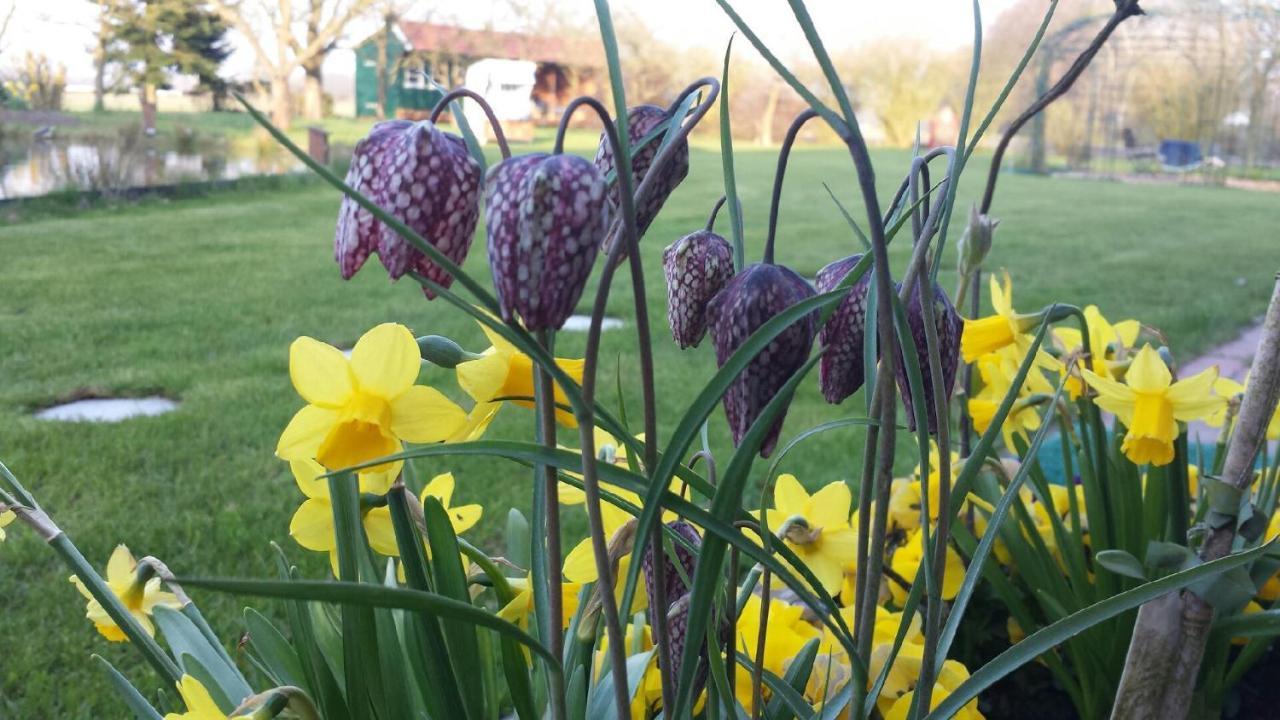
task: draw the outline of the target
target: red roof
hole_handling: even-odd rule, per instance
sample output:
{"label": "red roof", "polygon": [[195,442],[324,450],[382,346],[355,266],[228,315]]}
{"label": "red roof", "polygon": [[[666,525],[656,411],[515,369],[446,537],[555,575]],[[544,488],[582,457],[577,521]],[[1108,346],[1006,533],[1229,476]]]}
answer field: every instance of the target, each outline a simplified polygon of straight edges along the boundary
{"label": "red roof", "polygon": [[400,21],[399,26],[412,50],[445,52],[469,58],[497,58],[529,60],[579,66],[603,66],[602,50],[598,43],[560,37],[541,37],[512,32],[470,29],[424,22]]}

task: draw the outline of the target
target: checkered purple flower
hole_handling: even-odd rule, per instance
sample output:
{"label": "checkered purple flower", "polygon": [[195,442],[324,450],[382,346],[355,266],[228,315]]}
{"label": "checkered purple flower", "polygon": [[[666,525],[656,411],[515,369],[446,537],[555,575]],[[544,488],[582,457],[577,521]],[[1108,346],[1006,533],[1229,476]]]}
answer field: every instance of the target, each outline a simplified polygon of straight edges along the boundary
{"label": "checkered purple flower", "polygon": [[[411,228],[453,261],[460,264],[466,258],[478,219],[481,170],[459,137],[441,131],[431,123],[396,120],[377,124],[368,136],[357,145],[347,183]],[[447,288],[454,278],[390,228],[385,226],[352,200],[344,197],[339,213],[335,243],[335,255],[344,279],[353,276],[374,249],[393,280],[413,270]]]}
{"label": "checkered purple flower", "polygon": [[574,310],[580,298],[607,228],[606,185],[603,175],[590,161],[571,155],[532,154],[508,159],[492,168],[485,183],[486,221],[490,265],[503,320],[520,319],[529,330],[559,329]]}
{"label": "checkered purple flower", "polygon": [[663,266],[667,284],[668,308],[667,317],[673,337],[681,348],[695,347],[700,343],[706,332],[706,314],[708,302],[730,281],[734,271],[731,246],[724,238],[708,230],[701,230],[685,236],[666,248],[663,254]]}
{"label": "checkered purple flower", "polygon": [[[803,278],[788,268],[772,264],[753,264],[735,276],[712,300],[708,307],[707,318],[720,367],[763,324],[791,306],[815,295],[813,287]],[[816,311],[798,320],[779,334],[757,355],[752,359],[730,386],[722,400],[735,445],[739,444],[755,420],[782,387],[805,362],[815,336],[817,316]],[[768,457],[773,451],[785,417],[785,409],[769,430],[760,449],[761,457]]]}
{"label": "checkered purple flower", "polygon": [[[944,393],[948,406],[952,395],[959,358],[960,341],[963,330],[963,321],[942,288],[933,283],[934,301],[933,312],[938,344]],[[929,433],[936,433],[938,420],[935,408],[932,378],[928,360],[927,345],[921,302],[923,283],[917,283],[907,308],[907,319],[921,368]],[[904,402],[908,426],[913,432],[916,428],[914,409],[914,398],[911,393],[903,359],[900,351],[895,374],[897,383]]]}
{"label": "checkered purple flower", "polygon": [[[667,121],[668,115],[664,109],[653,105],[641,105],[628,109],[628,135],[630,145],[633,149],[632,162],[633,189],[637,189],[651,168],[661,146],[664,134],[660,133],[642,148],[635,149],[639,142],[652,132],[662,123]],[[638,236],[643,236],[670,194],[689,173],[689,154],[687,140],[680,139],[673,154],[651,186],[651,190],[636,206]],[[606,177],[615,170],[615,157],[606,137],[602,133],[594,163]],[[614,181],[609,188],[609,199],[611,211],[615,215],[621,212],[620,184]],[[611,252],[611,247],[606,246],[605,253]]]}
{"label": "checkered purple flower", "polygon": [[[824,352],[819,365],[819,386],[824,397],[830,404],[838,404],[861,388],[864,383],[864,351],[867,298],[871,282],[871,273],[867,272],[853,284],[852,289],[819,332],[818,341]],[[815,279],[816,290],[820,293],[832,291],[843,282],[863,256],[858,254],[830,263],[819,271]]]}

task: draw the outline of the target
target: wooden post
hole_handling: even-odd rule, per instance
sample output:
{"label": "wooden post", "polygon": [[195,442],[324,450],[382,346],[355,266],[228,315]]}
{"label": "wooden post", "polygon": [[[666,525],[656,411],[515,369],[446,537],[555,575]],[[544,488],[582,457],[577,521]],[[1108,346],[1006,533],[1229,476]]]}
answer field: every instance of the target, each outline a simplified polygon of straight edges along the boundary
{"label": "wooden post", "polygon": [[330,160],[330,154],[329,133],[324,128],[317,126],[312,126],[308,128],[308,155],[319,163],[327,165]]}

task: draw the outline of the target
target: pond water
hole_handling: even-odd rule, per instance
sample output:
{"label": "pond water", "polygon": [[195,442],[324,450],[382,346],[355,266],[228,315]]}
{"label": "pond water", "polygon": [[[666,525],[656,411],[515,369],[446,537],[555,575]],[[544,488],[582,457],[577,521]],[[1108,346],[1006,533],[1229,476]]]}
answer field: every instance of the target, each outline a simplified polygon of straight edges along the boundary
{"label": "pond water", "polygon": [[36,140],[0,145],[0,199],[33,197],[65,190],[95,190],[106,191],[194,182],[229,180],[247,176],[293,172],[302,168],[292,156],[247,143],[245,147],[224,144],[176,148],[175,143],[140,137],[112,137],[95,140]]}

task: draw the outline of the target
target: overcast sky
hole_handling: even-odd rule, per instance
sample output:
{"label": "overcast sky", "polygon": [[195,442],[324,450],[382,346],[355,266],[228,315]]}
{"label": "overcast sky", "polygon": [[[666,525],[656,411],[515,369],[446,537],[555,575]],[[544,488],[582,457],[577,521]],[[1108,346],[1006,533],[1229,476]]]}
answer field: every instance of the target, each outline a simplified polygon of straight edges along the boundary
{"label": "overcast sky", "polygon": [[[830,49],[854,46],[885,37],[912,37],[943,49],[966,45],[972,36],[972,5],[970,0],[808,0],[808,7]],[[87,0],[17,0],[17,11],[0,51],[0,68],[11,66],[27,49],[43,53],[66,66],[70,83],[90,83],[93,73],[90,56],[96,7]],[[629,11],[639,14],[653,31],[666,41],[685,46],[722,48],[733,27],[714,0],[614,0],[612,4],[620,21]],[[785,56],[803,52],[805,42],[784,0],[738,0],[733,5],[777,52]],[[485,27],[509,5],[491,0],[440,0],[412,4],[407,17],[430,17],[437,21],[452,21],[468,27]],[[251,73],[255,59],[239,38],[233,37],[237,52],[224,64],[224,74],[242,79]],[[350,76],[353,67],[349,53],[339,52],[332,55],[325,69],[333,76]],[[984,21],[989,24],[998,14],[1013,4],[1014,0],[982,0]],[[376,19],[350,28],[343,44],[347,48],[376,29]],[[589,0],[560,0],[566,9],[590,21],[593,5]]]}

